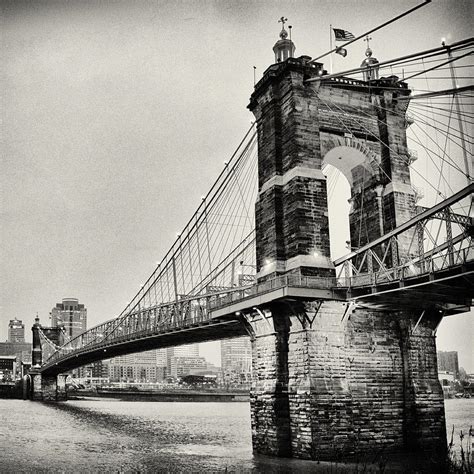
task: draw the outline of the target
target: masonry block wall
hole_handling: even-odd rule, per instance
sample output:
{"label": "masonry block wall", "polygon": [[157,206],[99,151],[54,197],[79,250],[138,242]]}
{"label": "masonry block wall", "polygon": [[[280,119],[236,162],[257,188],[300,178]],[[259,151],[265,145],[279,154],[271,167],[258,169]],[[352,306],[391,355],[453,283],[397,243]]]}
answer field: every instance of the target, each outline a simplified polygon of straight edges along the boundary
{"label": "masonry block wall", "polygon": [[[348,84],[333,82],[323,83],[318,90],[321,143],[321,153],[323,157],[332,149],[338,147],[349,146],[353,148],[353,154],[358,153],[356,145],[363,144],[364,162],[357,164],[347,163],[346,155],[341,152],[340,164],[336,161],[331,163],[343,171],[351,185],[351,208],[350,219],[351,247],[358,248],[388,232],[414,216],[415,208],[415,192],[411,185],[409,167],[410,158],[407,146],[405,113],[409,101],[396,99],[408,95],[409,91],[404,84],[397,84],[397,78],[380,79],[370,88],[364,83],[357,81]],[[407,256],[411,237],[408,233],[400,243],[398,251],[400,258]],[[344,144],[334,138],[342,135],[347,136]]]}
{"label": "masonry block wall", "polygon": [[256,205],[257,267],[259,280],[283,273],[326,276],[334,274],[329,255],[329,224],[327,210],[326,178],[322,175],[318,127],[318,100],[314,89],[306,87],[303,82],[303,77],[317,75],[319,66],[306,64],[308,58],[299,60],[289,59],[292,68],[271,67],[257,87],[249,106],[257,118],[259,157],[259,197]]}
{"label": "masonry block wall", "polygon": [[253,333],[252,343],[255,380],[252,389],[252,423],[254,448],[260,453],[317,460],[333,460],[357,454],[374,454],[403,450],[434,450],[442,456],[446,448],[446,437],[442,395],[436,369],[436,351],[433,330],[439,321],[440,314],[431,314],[416,327],[417,315],[398,312],[356,310],[350,314],[346,314],[346,303],[323,301],[285,306],[277,304],[266,310],[264,319],[255,314],[249,318]]}
{"label": "masonry block wall", "polygon": [[290,433],[290,421],[287,389],[288,385],[288,330],[286,326],[286,318],[274,318],[272,314],[254,313],[251,318],[252,336],[252,367],[254,376],[250,395],[252,434],[254,446],[257,452],[270,455],[291,456]]}
{"label": "masonry block wall", "polygon": [[42,377],[42,396],[44,401],[57,401],[57,380],[56,376],[52,377]]}
{"label": "masonry block wall", "polygon": [[39,401],[43,400],[42,379],[41,374],[37,373],[31,373],[30,371],[31,383],[31,399],[34,400],[39,400]]}

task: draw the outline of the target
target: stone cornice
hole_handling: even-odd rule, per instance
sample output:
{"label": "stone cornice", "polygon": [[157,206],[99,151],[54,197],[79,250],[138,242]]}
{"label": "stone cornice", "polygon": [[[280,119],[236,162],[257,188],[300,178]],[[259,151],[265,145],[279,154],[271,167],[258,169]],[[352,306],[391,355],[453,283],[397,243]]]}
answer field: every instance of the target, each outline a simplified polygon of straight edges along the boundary
{"label": "stone cornice", "polygon": [[283,175],[276,175],[271,178],[264,183],[259,191],[259,194],[263,193],[269,189],[275,186],[283,186],[292,180],[297,177],[310,178],[320,180],[326,180],[326,178],[320,169],[309,168],[305,167],[297,166],[287,172]]}

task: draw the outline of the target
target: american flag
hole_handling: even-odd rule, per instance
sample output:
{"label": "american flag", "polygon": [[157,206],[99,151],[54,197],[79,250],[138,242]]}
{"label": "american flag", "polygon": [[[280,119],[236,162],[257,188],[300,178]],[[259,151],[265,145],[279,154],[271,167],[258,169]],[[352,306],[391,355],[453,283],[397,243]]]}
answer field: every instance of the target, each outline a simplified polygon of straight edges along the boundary
{"label": "american flag", "polygon": [[355,39],[354,35],[348,31],[346,30],[334,28],[333,29],[335,36],[335,40],[338,41],[346,41],[350,40]]}

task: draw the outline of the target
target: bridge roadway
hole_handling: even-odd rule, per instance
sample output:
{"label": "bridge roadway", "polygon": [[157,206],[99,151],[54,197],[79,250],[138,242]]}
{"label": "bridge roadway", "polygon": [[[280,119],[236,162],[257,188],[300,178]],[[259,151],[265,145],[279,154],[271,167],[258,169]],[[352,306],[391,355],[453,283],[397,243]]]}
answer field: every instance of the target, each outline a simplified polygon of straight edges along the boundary
{"label": "bridge roadway", "polygon": [[[231,289],[219,298],[213,298],[212,302],[208,301],[205,313],[197,317],[198,311],[187,311],[187,316],[175,319],[172,324],[150,323],[145,328],[126,333],[126,328],[115,326],[113,331],[118,334],[108,338],[95,338],[98,342],[89,343],[72,350],[63,350],[55,354],[43,364],[38,371],[45,375],[56,375],[95,361],[147,350],[170,347],[183,344],[212,341],[248,335],[243,317],[231,308],[219,311],[232,297],[242,299],[241,304],[249,310],[258,305],[286,299],[343,299],[341,292],[330,287],[335,284],[335,278],[325,278],[300,281],[277,278],[262,285],[255,285],[236,290]],[[88,331],[85,334],[107,324],[114,323],[110,321]],[[315,286],[323,285],[327,288],[319,288]],[[173,303],[170,307],[181,304]],[[193,301],[205,299],[200,297]],[[150,312],[149,308],[142,313]],[[101,331],[105,332],[105,326]]]}
{"label": "bridge roadway", "polygon": [[395,281],[382,281],[376,284],[360,284],[352,287],[343,279],[337,282],[335,278],[302,277],[298,276],[283,276],[255,285],[228,292],[213,300],[209,306],[204,319],[191,318],[185,319],[173,326],[164,327],[160,325],[139,330],[127,334],[119,335],[64,353],[49,360],[41,367],[40,372],[45,375],[56,375],[95,361],[136,352],[191,343],[211,341],[248,335],[243,315],[275,302],[300,300],[307,301],[320,299],[346,301],[349,307],[356,305],[368,308],[388,310],[392,308],[421,311],[435,307],[446,316],[469,311],[474,297],[474,256],[471,248],[466,254],[466,260],[460,265],[401,278]]}
{"label": "bridge roadway", "polygon": [[47,362],[38,370],[44,375],[56,375],[93,362],[128,354],[149,350],[174,346],[222,339],[247,335],[245,328],[240,319],[234,315],[233,317],[212,319],[205,321],[184,323],[181,327],[154,330],[142,330],[132,334],[117,336],[112,339],[78,349],[70,353],[65,354],[56,359]]}

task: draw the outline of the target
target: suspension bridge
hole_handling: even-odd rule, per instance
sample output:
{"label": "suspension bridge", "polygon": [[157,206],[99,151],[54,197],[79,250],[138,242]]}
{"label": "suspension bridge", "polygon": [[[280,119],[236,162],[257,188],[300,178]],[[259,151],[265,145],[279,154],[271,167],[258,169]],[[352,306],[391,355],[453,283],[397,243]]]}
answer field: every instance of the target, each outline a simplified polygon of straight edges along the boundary
{"label": "suspension bridge", "polygon": [[[294,46],[283,27],[274,49],[276,59],[256,85],[248,106],[257,118],[164,258],[119,315],[70,340],[59,329],[42,327],[38,319],[33,327],[32,397],[36,399],[60,399],[65,397],[64,372],[94,361],[149,349],[249,335],[253,346],[252,424],[254,450],[268,454],[317,459],[334,459],[334,439],[341,439],[346,454],[370,449],[374,441],[391,449],[410,445],[444,450],[445,436],[442,392],[437,379],[435,333],[442,318],[469,311],[474,295],[472,144],[472,84],[462,72],[469,68],[474,44],[473,38],[382,62],[372,61],[350,71],[329,75],[323,64],[307,56],[293,57]],[[338,199],[340,181],[350,185],[348,217],[348,249],[345,256],[332,255],[331,200]],[[423,79],[427,88],[412,90],[412,84]],[[425,185],[426,197],[411,181]]]}

